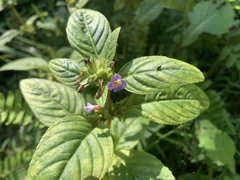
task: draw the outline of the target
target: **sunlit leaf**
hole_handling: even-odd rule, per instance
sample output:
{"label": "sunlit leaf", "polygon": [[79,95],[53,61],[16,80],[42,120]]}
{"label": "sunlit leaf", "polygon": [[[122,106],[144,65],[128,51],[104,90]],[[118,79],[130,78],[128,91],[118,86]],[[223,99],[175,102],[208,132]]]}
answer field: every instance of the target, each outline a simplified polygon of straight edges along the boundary
{"label": "sunlit leaf", "polygon": [[43,59],[38,57],[28,57],[24,58],[18,59],[4,65],[0,68],[0,71],[15,70],[22,71],[34,69],[42,69],[47,71],[48,69],[47,63],[46,60]]}
{"label": "sunlit leaf", "polygon": [[205,150],[207,156],[215,163],[219,166],[221,166],[226,165],[229,169],[230,171],[235,172],[235,166],[234,155],[236,151],[236,148],[234,143],[232,139],[226,134],[222,132],[218,129],[208,120],[202,120],[199,122],[200,126],[197,134],[199,141],[199,146]]}
{"label": "sunlit leaf", "polygon": [[107,171],[112,159],[113,151],[113,144],[111,136],[108,129],[103,122],[95,127],[95,123],[99,120],[88,117],[84,117],[79,115],[70,115],[53,124],[47,131],[42,138],[34,154],[29,167],[27,178],[31,180],[54,179],[62,179],[81,180],[89,176],[93,176],[102,179]]}
{"label": "sunlit leaf", "polygon": [[204,80],[204,76],[203,76],[202,72],[195,67],[191,65],[181,61],[169,58],[162,56],[147,56],[145,57],[141,57],[133,60],[124,65],[118,72],[122,77],[122,79],[125,79],[127,83],[125,89],[133,93],[138,94],[147,94],[158,93],[167,89],[174,89],[178,88],[183,85],[188,84],[200,82]]}
{"label": "sunlit leaf", "polygon": [[112,121],[111,124],[110,131],[114,138],[114,146],[116,150],[125,149],[125,150],[129,150],[136,146],[139,141],[143,136],[145,131],[147,128],[149,122],[150,121],[140,116],[136,117],[136,115],[132,115],[132,113],[128,113],[127,115],[120,119],[122,120],[120,122],[117,118]]}
{"label": "sunlit leaf", "polygon": [[71,114],[82,114],[86,112],[82,110],[85,105],[85,102],[83,96],[73,89],[64,85],[54,82],[46,80],[40,79],[25,79],[20,82],[20,88],[25,99],[34,113],[37,118],[46,125],[49,126],[61,118]]}
{"label": "sunlit leaf", "polygon": [[131,95],[129,99],[130,102],[127,104],[126,111],[130,110],[137,114],[137,115],[142,116],[158,123],[175,125],[183,123],[192,120],[198,116],[209,107],[209,101],[207,97],[202,90],[195,85],[191,84],[192,85],[187,85],[183,86],[176,90],[171,91],[166,89],[165,91],[156,94],[142,95]]}
{"label": "sunlit leaf", "polygon": [[109,169],[108,174],[108,179],[111,180],[137,180],[135,179],[142,180],[152,179],[167,180],[175,180],[174,176],[173,176],[171,171],[165,166],[164,166],[160,160],[159,160],[154,156],[145,152],[136,151],[132,150],[130,151],[124,150],[120,150],[122,151],[115,151],[115,156],[113,159],[112,164]]}
{"label": "sunlit leaf", "polygon": [[100,57],[101,57],[110,61],[112,61],[115,55],[117,45],[118,35],[119,37],[120,28],[118,28],[114,30],[109,36],[100,55]]}
{"label": "sunlit leaf", "polygon": [[75,85],[77,81],[77,79],[81,72],[79,64],[75,61],[70,59],[54,59],[49,62],[48,66],[51,72],[57,80],[64,84],[71,86]]}
{"label": "sunlit leaf", "polygon": [[92,57],[97,58],[101,53],[108,38],[111,32],[109,24],[106,18],[100,13],[96,11],[90,10],[82,9],[74,12],[70,17],[68,21],[67,30],[67,35],[69,42],[73,48],[81,54],[84,58],[88,57],[89,59],[92,55]]}

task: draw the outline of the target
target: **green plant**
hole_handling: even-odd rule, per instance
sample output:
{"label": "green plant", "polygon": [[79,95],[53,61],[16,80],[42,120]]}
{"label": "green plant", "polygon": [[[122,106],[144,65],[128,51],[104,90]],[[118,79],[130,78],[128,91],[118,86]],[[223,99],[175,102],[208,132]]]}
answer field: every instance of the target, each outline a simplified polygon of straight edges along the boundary
{"label": "green plant", "polygon": [[[0,177],[7,179],[20,179],[25,176],[29,161],[22,161],[26,166],[16,165],[15,156],[23,155],[27,151],[31,151],[30,157],[43,133],[45,128],[39,129],[37,117],[50,124],[68,114],[86,112],[81,110],[99,109],[104,106],[100,111],[90,112],[86,117],[97,117],[108,125],[111,119],[110,132],[115,152],[119,158],[114,160],[117,164],[120,157],[123,163],[108,171],[109,178],[117,178],[114,173],[126,167],[133,167],[129,159],[122,156],[119,152],[132,152],[133,157],[137,157],[137,151],[148,153],[156,157],[152,161],[160,160],[164,166],[169,168],[176,179],[206,179],[235,180],[239,179],[240,150],[239,141],[239,91],[239,22],[238,1],[215,0],[211,1],[197,0],[170,0],[166,1],[158,0],[90,1],[85,0],[71,1],[48,1],[18,0],[17,4],[12,1],[4,1],[5,8],[0,14],[4,21],[0,21],[0,30],[2,34],[0,40],[0,89],[6,102],[1,106],[0,110],[4,116],[0,117],[5,120],[0,124],[1,163],[0,168]],[[148,57],[153,55],[154,57],[165,56],[184,61],[197,67],[203,72],[206,80],[202,83],[195,84],[208,96],[210,104],[209,108],[191,121],[178,125],[160,124],[147,119],[148,108],[153,104],[150,95],[138,95],[125,90],[117,92],[103,90],[108,88],[106,84],[110,83],[109,89],[115,88],[111,85],[125,84],[126,79],[122,76],[120,81],[111,81],[111,74],[118,73],[128,62],[141,56]],[[101,66],[104,68],[98,71],[100,76],[105,73],[105,77],[99,79],[94,76],[95,68],[85,64],[88,60],[96,62],[104,58],[83,56],[69,46],[65,33],[66,25],[69,15],[66,8],[71,13],[83,7],[101,12],[106,16],[113,31],[118,36],[116,54],[112,54],[115,65],[111,63],[110,70],[105,71],[110,61],[106,61],[106,66],[98,62],[96,70]],[[30,103],[39,102],[32,106],[34,116],[24,116],[22,121],[20,112],[28,112],[32,114],[23,101],[21,107],[9,106],[8,101],[15,95],[14,101],[20,103],[18,81],[27,78],[43,78],[52,81],[34,79],[30,84],[36,88],[34,94],[39,94],[39,99],[25,93]],[[170,99],[162,94],[157,104],[163,103],[173,107]],[[77,88],[74,84],[88,81],[92,85]],[[109,112],[105,99],[111,99],[112,116]],[[58,108],[50,109],[43,105],[44,103],[51,104]],[[55,84],[55,79],[68,86]],[[161,71],[162,64],[157,64],[157,71]],[[133,104],[129,108],[127,102],[134,100]],[[28,93],[32,93],[31,89],[23,88]],[[49,118],[47,114],[54,114],[54,118]],[[71,96],[67,97],[65,91],[70,92]],[[82,96],[77,93],[77,89],[82,92]],[[135,160],[141,162],[143,158],[137,158]],[[51,58],[55,60],[50,61],[48,69],[47,64]],[[92,176],[85,179],[97,179]],[[85,79],[91,75],[93,79]],[[16,119],[21,120],[15,125]],[[72,105],[78,105],[76,110]],[[114,52],[115,42],[112,46]],[[185,87],[190,88],[191,83]],[[160,113],[154,113],[159,117]],[[31,33],[35,40],[31,38]],[[47,91],[44,87],[49,87]]]}
{"label": "green plant", "polygon": [[[151,56],[141,57],[128,62],[114,75],[115,64],[113,60],[116,49],[118,36],[120,28],[115,29],[112,33],[106,18],[95,10],[76,10],[68,20],[67,33],[70,44],[75,50],[79,52],[83,59],[80,63],[70,59],[54,59],[49,62],[50,70],[57,80],[71,87],[78,85],[78,89],[74,89],[58,83],[39,79],[28,79],[21,81],[20,85],[22,93],[33,111],[40,121],[50,127],[42,138],[31,161],[28,172],[28,179],[84,179],[91,176],[102,179],[106,178],[110,179],[127,177],[127,179],[143,178],[148,179],[175,179],[170,171],[155,157],[145,152],[131,150],[141,137],[137,135],[145,129],[150,120],[164,124],[177,125],[191,120],[195,118],[208,108],[209,104],[208,98],[197,86],[192,84],[204,80],[203,74],[198,69],[191,65],[177,60],[161,56]],[[122,119],[132,123],[135,119],[139,119],[135,130],[131,131],[132,136],[125,135],[124,140],[120,140],[124,129],[115,128],[111,130],[111,120],[117,121]],[[86,88],[91,88],[94,84],[99,88],[95,96],[96,106],[88,102],[86,108],[83,95],[77,93],[84,93]],[[133,94],[112,105],[110,90],[117,92],[124,88]],[[90,115],[92,109],[97,111]],[[84,109],[89,115],[85,115]],[[112,126],[116,126],[115,122]]]}

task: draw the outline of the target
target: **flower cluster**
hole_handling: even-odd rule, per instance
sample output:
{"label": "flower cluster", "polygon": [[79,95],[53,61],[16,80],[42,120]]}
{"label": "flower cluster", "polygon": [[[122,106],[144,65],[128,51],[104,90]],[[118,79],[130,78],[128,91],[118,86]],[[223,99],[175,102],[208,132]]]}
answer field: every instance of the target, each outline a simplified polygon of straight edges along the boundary
{"label": "flower cluster", "polygon": [[[121,76],[117,74],[115,76],[114,74],[111,78],[111,82],[108,83],[107,86],[109,90],[113,90],[114,88],[114,92],[117,92],[124,89],[125,88],[127,84],[125,80],[121,79]],[[93,110],[101,110],[102,108],[98,105],[92,105],[91,103],[87,102],[87,106],[83,108],[85,109],[84,110],[88,113],[87,114],[91,112]]]}

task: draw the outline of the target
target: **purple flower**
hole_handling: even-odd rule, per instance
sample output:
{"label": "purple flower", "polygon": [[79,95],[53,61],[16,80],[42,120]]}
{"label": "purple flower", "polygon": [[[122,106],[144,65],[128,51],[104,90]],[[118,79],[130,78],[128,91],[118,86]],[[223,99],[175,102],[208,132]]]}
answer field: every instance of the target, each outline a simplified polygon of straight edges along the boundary
{"label": "purple flower", "polygon": [[120,91],[120,90],[124,89],[127,84],[125,80],[122,80],[120,75],[116,74],[117,75],[113,75],[111,78],[111,83],[110,81],[107,85],[109,90],[113,90],[114,88],[114,92]]}
{"label": "purple flower", "polygon": [[101,110],[102,108],[98,105],[92,105],[91,103],[87,102],[87,106],[83,108],[85,109],[84,110],[88,113],[87,114],[91,112],[93,110]]}

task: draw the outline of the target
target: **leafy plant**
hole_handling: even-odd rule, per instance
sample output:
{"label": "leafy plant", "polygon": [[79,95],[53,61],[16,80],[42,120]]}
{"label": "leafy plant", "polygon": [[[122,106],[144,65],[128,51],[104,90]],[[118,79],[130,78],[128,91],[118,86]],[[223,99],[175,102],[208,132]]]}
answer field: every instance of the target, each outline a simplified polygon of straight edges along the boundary
{"label": "leafy plant", "polygon": [[[116,29],[112,32],[106,18],[100,12],[84,9],[74,11],[69,18],[67,28],[67,36],[72,47],[84,58],[80,63],[70,59],[54,59],[49,62],[49,68],[56,79],[66,85],[38,79],[28,79],[21,81],[20,88],[26,100],[37,117],[49,128],[41,140],[31,161],[28,172],[28,179],[84,179],[92,177],[100,179],[106,178],[111,179],[174,179],[170,170],[161,163],[157,158],[146,152],[138,151],[132,149],[140,138],[139,133],[145,129],[150,120],[159,123],[177,125],[191,120],[197,117],[209,107],[209,99],[197,86],[192,84],[203,81],[204,77],[200,70],[193,66],[184,62],[162,56],[147,56],[134,59],[125,64],[116,75],[114,70],[115,64],[113,58],[115,53],[120,29]],[[95,101],[89,102],[85,108],[84,95],[86,89],[91,89],[94,85],[98,87],[95,97]],[[116,93],[124,89],[132,94],[117,102],[113,103],[111,99],[111,89]],[[125,126],[120,124],[136,122],[138,118],[138,128],[126,131],[115,127]],[[74,88],[74,83],[80,87]],[[95,109],[95,113],[90,112]],[[87,112],[87,116],[83,110]]]}
{"label": "leafy plant", "polygon": [[[15,0],[0,2],[1,17],[0,28],[0,92],[0,179],[26,179],[28,164],[38,142],[39,146],[34,156],[40,159],[28,170],[35,174],[34,167],[40,167],[47,158],[56,162],[61,158],[65,158],[61,165],[68,164],[80,156],[80,169],[85,170],[80,172],[75,164],[64,169],[79,172],[73,174],[85,179],[121,179],[154,179],[159,175],[163,179],[169,179],[163,173],[169,174],[169,178],[197,180],[201,179],[238,180],[239,176],[240,153],[239,92],[239,0],[215,0],[211,1],[197,0],[136,0],[96,1],[80,0],[52,1]],[[181,71],[177,70],[174,62],[185,67],[191,64],[202,70],[206,81],[193,85],[203,78],[199,70],[197,81],[187,74],[180,74],[182,79],[167,76]],[[92,9],[89,18],[82,13],[86,20],[93,18],[98,15],[104,20],[97,26],[105,25],[107,31],[97,31],[98,27],[94,24],[79,23],[79,16],[74,15],[74,11],[79,11],[84,5],[86,9]],[[69,13],[76,18],[68,28],[68,39],[65,33]],[[74,158],[67,158],[73,147],[77,148]],[[81,121],[81,125],[68,128],[67,124],[77,124],[73,119]],[[37,117],[50,127],[46,134],[42,137],[46,129]],[[47,168],[49,174],[57,169],[56,174],[61,171],[57,168]],[[102,42],[94,39],[106,33]],[[18,91],[20,79],[23,94]],[[69,42],[78,44],[72,44],[76,50],[70,48]],[[93,167],[95,174],[85,167]],[[64,144],[54,147],[56,141]],[[64,128],[64,133],[54,134]],[[85,139],[81,130],[88,134]],[[104,160],[100,149],[106,154]],[[26,96],[26,101],[22,100],[22,94]],[[55,154],[51,157],[51,147]],[[157,166],[149,166],[153,162]],[[204,110],[209,103],[209,109]],[[81,144],[74,146],[74,142]],[[85,28],[89,25],[89,31]],[[92,157],[88,153],[93,152]],[[48,155],[43,153],[49,151]]]}

